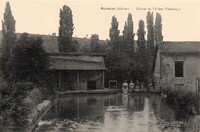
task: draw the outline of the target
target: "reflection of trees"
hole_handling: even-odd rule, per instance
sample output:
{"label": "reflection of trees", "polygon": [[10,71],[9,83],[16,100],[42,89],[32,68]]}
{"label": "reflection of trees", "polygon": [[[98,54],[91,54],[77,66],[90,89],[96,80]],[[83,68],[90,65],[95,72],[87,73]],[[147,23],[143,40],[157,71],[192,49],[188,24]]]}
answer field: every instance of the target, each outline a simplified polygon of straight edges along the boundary
{"label": "reflection of trees", "polygon": [[109,95],[104,97],[104,104],[105,108],[107,106],[121,106],[123,104],[122,99],[122,95],[120,94],[116,94],[118,95]]}
{"label": "reflection of trees", "polygon": [[[103,107],[103,99],[104,97],[96,95],[81,95],[79,96],[72,96],[59,99],[55,105],[56,108],[55,109],[54,113],[57,119],[58,118],[65,118],[73,120],[77,118],[85,119],[89,120],[92,119],[93,121],[94,117],[96,120],[100,115],[101,117],[103,113],[102,112],[104,108]],[[57,117],[56,115],[57,112]]]}
{"label": "reflection of trees", "polygon": [[144,107],[144,99],[145,99],[144,95],[137,95],[135,96],[134,96],[135,110],[133,111],[143,111]]}
{"label": "reflection of trees", "polygon": [[149,98],[149,101],[150,105],[153,109],[154,112],[156,116],[163,120],[168,121],[175,120],[175,114],[174,110],[169,107],[164,100],[163,101],[160,95],[153,94],[155,95],[151,95]]}

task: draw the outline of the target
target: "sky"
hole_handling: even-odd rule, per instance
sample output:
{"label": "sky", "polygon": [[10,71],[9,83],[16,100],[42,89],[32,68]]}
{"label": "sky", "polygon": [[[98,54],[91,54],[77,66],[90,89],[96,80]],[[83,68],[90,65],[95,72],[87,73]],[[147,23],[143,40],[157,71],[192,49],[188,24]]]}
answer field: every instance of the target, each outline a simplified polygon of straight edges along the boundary
{"label": "sky", "polygon": [[[89,37],[93,34],[98,34],[100,39],[104,39],[104,40],[109,38],[109,29],[111,26],[111,20],[114,14],[119,22],[119,26],[120,34],[122,34],[123,29],[125,22],[127,19],[128,13],[131,13],[133,17],[134,27],[134,32],[136,33],[138,29],[138,23],[140,19],[144,20],[146,25],[146,14],[149,10],[154,13],[154,19],[156,15],[156,12],[160,13],[162,17],[163,30],[164,41],[200,41],[200,1],[196,0],[10,0],[11,9],[14,17],[16,21],[16,32],[25,32],[37,34],[46,34],[48,35],[54,33],[58,34],[59,20],[59,11],[64,5],[68,5],[72,10],[74,26],[75,27],[74,31],[73,36],[82,37]],[[3,20],[3,14],[5,10],[5,0],[0,0],[0,20]],[[137,36],[134,37],[137,39]]]}

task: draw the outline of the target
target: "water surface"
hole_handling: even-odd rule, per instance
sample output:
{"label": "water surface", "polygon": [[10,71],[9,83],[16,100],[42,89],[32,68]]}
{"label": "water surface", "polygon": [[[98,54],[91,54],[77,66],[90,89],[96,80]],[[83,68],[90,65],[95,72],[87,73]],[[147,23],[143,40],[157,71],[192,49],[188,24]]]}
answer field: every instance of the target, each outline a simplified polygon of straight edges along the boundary
{"label": "water surface", "polygon": [[161,95],[151,94],[110,94],[101,95],[95,94],[93,95],[69,95],[61,97],[57,99],[55,105],[48,113],[39,123],[36,131],[41,132],[104,132],[157,132],[164,131],[175,132],[184,131],[183,127],[183,123],[184,117],[182,119],[177,117],[177,112],[170,108],[160,96]]}

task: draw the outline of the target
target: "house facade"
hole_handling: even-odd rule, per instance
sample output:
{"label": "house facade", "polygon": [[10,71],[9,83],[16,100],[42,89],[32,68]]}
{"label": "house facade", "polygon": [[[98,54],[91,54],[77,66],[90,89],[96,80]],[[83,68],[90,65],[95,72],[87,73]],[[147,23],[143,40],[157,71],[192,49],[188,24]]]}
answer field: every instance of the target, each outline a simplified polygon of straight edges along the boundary
{"label": "house facade", "polygon": [[162,42],[162,43],[158,45],[158,47],[155,65],[154,70],[154,75],[155,85],[157,89],[171,88],[189,90],[195,92],[200,92],[200,42]]}
{"label": "house facade", "polygon": [[103,89],[104,87],[104,71],[106,70],[104,62],[104,55],[90,54],[86,54],[67,53],[63,54],[50,54],[50,66],[48,70],[50,73],[54,74],[54,76],[58,79],[55,79],[57,84],[57,90],[62,91],[75,91],[88,90]]}

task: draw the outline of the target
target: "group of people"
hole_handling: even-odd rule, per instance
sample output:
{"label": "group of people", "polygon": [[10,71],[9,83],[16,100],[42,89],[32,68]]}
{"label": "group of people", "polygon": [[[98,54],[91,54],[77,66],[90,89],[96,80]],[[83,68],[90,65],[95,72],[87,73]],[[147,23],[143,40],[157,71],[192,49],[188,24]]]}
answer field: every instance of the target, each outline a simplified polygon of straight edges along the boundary
{"label": "group of people", "polygon": [[124,93],[133,92],[135,88],[136,89],[141,89],[140,82],[137,80],[135,83],[135,85],[132,80],[131,80],[129,84],[128,83],[126,79],[122,85],[122,89]]}

